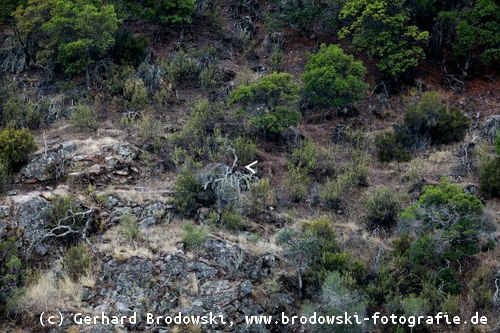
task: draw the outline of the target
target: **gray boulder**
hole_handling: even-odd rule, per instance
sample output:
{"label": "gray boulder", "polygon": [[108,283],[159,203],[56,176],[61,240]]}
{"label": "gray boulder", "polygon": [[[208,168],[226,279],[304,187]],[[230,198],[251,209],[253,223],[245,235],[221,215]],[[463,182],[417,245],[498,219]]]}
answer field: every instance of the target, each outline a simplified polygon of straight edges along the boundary
{"label": "gray boulder", "polygon": [[[47,223],[49,219],[49,213],[52,206],[50,202],[34,194],[28,194],[30,195],[14,196],[12,198],[14,205],[14,215],[18,223],[24,230],[24,236],[30,245],[34,245],[39,244],[47,230]],[[45,248],[40,244],[40,248],[41,252],[45,252]]]}
{"label": "gray boulder", "polygon": [[73,142],[69,141],[62,144],[56,149],[48,151],[45,153],[34,157],[26,166],[21,169],[21,174],[25,182],[45,181],[55,177],[64,170],[64,164],[70,153],[72,153],[77,148]]}

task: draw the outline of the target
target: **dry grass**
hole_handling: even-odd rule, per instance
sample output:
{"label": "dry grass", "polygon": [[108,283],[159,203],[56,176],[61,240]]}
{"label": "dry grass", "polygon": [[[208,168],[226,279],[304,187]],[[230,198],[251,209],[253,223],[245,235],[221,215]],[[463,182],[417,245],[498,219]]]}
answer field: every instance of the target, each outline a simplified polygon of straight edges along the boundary
{"label": "dry grass", "polygon": [[123,236],[123,226],[119,225],[113,227],[109,229],[104,233],[102,241],[97,246],[98,250],[103,253],[107,253],[112,254],[115,259],[122,261],[126,261],[133,257],[142,257],[152,259],[158,258],[161,254],[171,252],[178,252],[177,244],[181,241],[185,232],[182,226],[188,222],[182,221],[176,221],[166,225],[159,225],[139,230],[140,234],[137,241],[131,241]]}
{"label": "dry grass", "polygon": [[14,307],[14,312],[19,312],[40,313],[44,311],[53,311],[57,308],[62,309],[71,309],[80,306],[82,295],[82,286],[93,287],[95,284],[95,278],[89,274],[83,277],[78,281],[73,281],[68,275],[57,279],[53,269],[42,273],[35,283],[27,287],[25,292],[16,303]]}
{"label": "dry grass", "polygon": [[122,203],[127,204],[134,204],[145,205],[151,203],[157,202],[161,202],[167,204],[172,202],[173,198],[171,190],[169,190],[169,182],[161,182],[164,186],[164,190],[155,189],[143,190],[145,189],[125,188],[118,188],[111,186],[107,188],[103,191],[96,192],[95,195],[111,195],[119,198]]}

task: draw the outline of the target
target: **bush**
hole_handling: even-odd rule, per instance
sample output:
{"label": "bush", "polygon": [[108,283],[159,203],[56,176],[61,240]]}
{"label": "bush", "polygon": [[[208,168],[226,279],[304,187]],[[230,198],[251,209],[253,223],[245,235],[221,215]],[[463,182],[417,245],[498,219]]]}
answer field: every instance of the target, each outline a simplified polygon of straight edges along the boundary
{"label": "bush", "polygon": [[479,175],[479,180],[480,188],[483,192],[489,196],[494,197],[500,197],[500,157],[496,157],[488,160],[481,165]]}
{"label": "bush", "polygon": [[324,183],[319,185],[319,190],[318,188],[320,202],[326,207],[333,209],[338,209],[340,205],[342,195],[350,188],[351,179],[346,175],[342,175],[335,179],[329,179]]}
{"label": "bush", "polygon": [[270,15],[272,20],[276,20],[279,26],[289,26],[303,32],[312,31],[321,34],[329,34],[334,31],[338,23],[338,14],[344,3],[344,0],[303,0],[299,1],[291,0],[271,0],[270,3],[276,6]]}
{"label": "bush", "polygon": [[304,83],[304,89],[311,97],[312,102],[317,105],[340,107],[353,102],[361,98],[368,86],[361,80],[366,71],[361,61],[355,61],[353,56],[345,54],[341,48],[337,45],[328,45],[322,44],[318,53],[312,55],[305,66],[305,73],[300,77]]}
{"label": "bush", "polygon": [[74,127],[80,129],[91,131],[96,131],[99,125],[96,114],[92,108],[88,106],[83,104],[79,104],[76,109],[71,115],[70,120]]}
{"label": "bush", "polygon": [[294,149],[292,153],[288,156],[287,161],[289,168],[298,168],[302,169],[305,173],[309,173],[314,172],[316,168],[318,163],[319,155],[319,148],[312,140],[306,140],[301,143],[300,147]]}
{"label": "bush", "polygon": [[164,70],[165,70],[168,83],[172,85],[172,88],[176,88],[190,83],[197,82],[199,78],[201,70],[198,65],[198,61],[191,55],[182,50],[180,50],[168,59],[167,63],[161,65]]}
{"label": "bush", "polygon": [[382,134],[378,134],[375,138],[375,145],[377,149],[377,155],[379,160],[383,162],[389,162],[394,160],[398,162],[405,162],[411,160],[410,153],[403,145],[398,139],[394,133],[390,132],[387,132]]}
{"label": "bush", "polygon": [[249,123],[265,133],[276,134],[290,127],[298,124],[301,119],[301,114],[296,109],[297,104],[299,97],[299,87],[293,80],[292,76],[287,73],[274,73],[268,75],[249,85],[241,85],[229,95],[228,101],[230,105],[240,105],[242,109],[250,118]]}
{"label": "bush", "polygon": [[192,217],[196,214],[198,207],[198,200],[199,194],[203,189],[202,185],[196,178],[194,172],[190,171],[186,171],[179,175],[175,182],[174,188],[175,198],[175,203],[178,211],[188,217]]}
{"label": "bush", "polygon": [[122,227],[122,232],[124,236],[130,240],[134,240],[138,239],[140,234],[139,227],[138,218],[130,212],[126,212],[119,217],[120,224]]}
{"label": "bush", "polygon": [[125,7],[129,9],[134,15],[147,20],[164,24],[183,23],[189,23],[191,22],[195,7],[195,0],[159,0],[132,1],[126,0],[124,3]]}
{"label": "bush", "polygon": [[234,141],[234,148],[241,164],[248,164],[254,162],[256,158],[257,154],[257,145],[252,139],[243,137],[237,137]]}
{"label": "bush", "polygon": [[146,47],[148,46],[148,40],[144,37],[135,35],[132,31],[126,28],[119,28],[115,35],[115,44],[111,51],[111,55],[113,59],[117,64],[122,65],[127,65],[138,66],[142,60],[144,56]]}
{"label": "bush", "polygon": [[0,157],[0,193],[6,192],[9,188],[11,183],[11,176],[9,164],[7,160],[1,156]]}
{"label": "bush", "polygon": [[75,280],[89,272],[92,260],[92,255],[90,250],[88,246],[84,244],[79,244],[81,245],[73,246],[66,250],[65,255],[63,261],[63,267],[71,278]]}
{"label": "bush", "polygon": [[128,105],[133,108],[141,108],[145,106],[148,101],[148,93],[145,85],[143,79],[131,78],[126,81],[124,86],[123,97],[128,101]]}
{"label": "bush", "polygon": [[442,143],[446,144],[462,140],[469,125],[467,117],[460,112],[457,108],[449,107],[442,102],[441,98],[437,92],[427,92],[423,94],[419,103],[408,106],[403,128],[400,130],[411,135],[409,142],[402,142],[407,148],[418,147],[417,138],[421,137],[430,139],[434,143]]}
{"label": "bush", "polygon": [[270,184],[269,179],[264,178],[250,185],[250,197],[249,202],[252,213],[257,213],[266,211],[266,206],[272,204],[274,191]]}
{"label": "bush", "polygon": [[401,208],[401,202],[398,194],[390,187],[377,187],[374,192],[365,198],[364,202],[366,209],[364,219],[370,228],[382,227],[383,228],[392,228],[397,221],[397,218]]}
{"label": "bush", "polygon": [[197,248],[201,246],[204,242],[208,236],[208,232],[204,226],[195,226],[190,224],[186,224],[184,227],[185,233],[183,237],[183,241],[188,248]]}
{"label": "bush", "polygon": [[291,168],[285,176],[283,180],[284,188],[287,196],[291,200],[295,202],[299,202],[306,197],[310,183],[311,182],[306,173],[302,169],[298,168]]}
{"label": "bush", "polygon": [[244,217],[239,213],[230,209],[225,209],[221,215],[220,220],[221,224],[225,227],[232,230],[238,230],[242,224]]}
{"label": "bush", "polygon": [[313,220],[311,223],[307,225],[307,229],[310,230],[317,239],[320,245],[322,253],[331,252],[337,252],[340,250],[339,246],[337,242],[335,233],[333,229],[332,223],[327,217],[324,217]]}
{"label": "bush", "polygon": [[378,150],[378,156],[381,161],[387,161],[395,160],[399,162],[410,160],[410,151],[419,151],[425,148],[430,144],[434,144],[438,143],[447,144],[459,141],[463,139],[468,128],[469,124],[468,118],[458,109],[453,107],[449,107],[443,103],[438,93],[434,92],[427,92],[422,95],[420,102],[408,106],[403,125],[398,126],[394,129],[394,133],[385,133],[377,136],[375,140],[375,144]]}
{"label": "bush", "polygon": [[37,150],[37,146],[33,135],[27,129],[23,128],[24,129],[6,129],[0,133],[0,153],[6,161],[8,161],[11,166],[16,167],[28,160],[30,154]]}

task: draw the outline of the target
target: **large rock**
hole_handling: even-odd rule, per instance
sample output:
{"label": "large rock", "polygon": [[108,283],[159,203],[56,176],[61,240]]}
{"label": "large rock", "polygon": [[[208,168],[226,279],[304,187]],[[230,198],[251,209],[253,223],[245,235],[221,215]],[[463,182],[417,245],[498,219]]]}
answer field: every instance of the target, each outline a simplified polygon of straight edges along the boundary
{"label": "large rock", "polygon": [[30,245],[34,244],[38,244],[41,246],[36,250],[42,253],[46,251],[40,242],[47,229],[47,222],[49,219],[49,213],[52,206],[50,202],[37,195],[36,193],[32,193],[32,194],[20,196],[15,196],[11,197],[14,204],[14,214],[18,223],[24,230],[24,236]]}
{"label": "large rock", "polygon": [[486,139],[491,141],[493,143],[497,136],[500,131],[500,115],[492,115],[487,118],[487,119],[485,124],[482,130],[482,134]]}
{"label": "large rock", "polygon": [[74,142],[65,142],[56,149],[48,151],[45,153],[35,157],[21,170],[21,174],[26,182],[45,181],[55,177],[64,170],[64,164],[70,153],[72,153],[76,148]]}

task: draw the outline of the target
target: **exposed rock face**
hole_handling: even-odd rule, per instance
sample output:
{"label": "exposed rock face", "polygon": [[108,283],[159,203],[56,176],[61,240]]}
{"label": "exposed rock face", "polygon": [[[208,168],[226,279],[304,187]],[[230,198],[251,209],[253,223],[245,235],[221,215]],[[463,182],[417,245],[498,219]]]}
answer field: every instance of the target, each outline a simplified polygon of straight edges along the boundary
{"label": "exposed rock face", "polygon": [[493,142],[496,138],[497,134],[500,130],[500,115],[491,115],[487,120],[482,130],[482,135],[487,139]]}
{"label": "exposed rock face", "polygon": [[[268,256],[261,258],[254,258],[239,246],[215,239],[208,238],[202,245],[195,258],[180,252],[163,254],[157,259],[133,257],[124,262],[115,259],[109,256],[105,258],[95,289],[84,292],[84,306],[93,312],[102,311],[120,316],[130,316],[137,312],[139,321],[135,324],[126,324],[122,329],[126,332],[160,332],[153,329],[157,325],[147,325],[146,314],[151,313],[157,316],[176,316],[180,312],[184,315],[223,315],[227,323],[218,322],[202,326],[201,332],[269,332],[264,326],[258,325],[250,326],[244,325],[246,315],[256,315],[264,313],[272,315],[284,309],[293,310],[293,300],[290,295],[283,293],[270,294],[264,302],[254,297],[253,292],[255,288],[260,288],[260,282],[250,276],[267,276],[272,277],[272,273],[263,274],[260,270],[265,265],[268,269],[276,264],[276,260]],[[93,332],[107,332],[105,326],[94,326]],[[172,332],[173,326],[163,324],[166,332]],[[234,322],[231,327],[229,321]]]}
{"label": "exposed rock face", "polygon": [[[33,194],[18,196],[13,196],[12,200],[14,204],[14,214],[18,224],[24,229],[24,237],[30,245],[37,244],[40,240],[40,236],[45,233],[47,225],[49,209],[52,207],[50,202],[35,194],[37,193],[31,193]],[[46,248],[41,244],[36,250],[43,254],[46,252]]]}
{"label": "exposed rock face", "polygon": [[26,182],[44,181],[53,178],[63,170],[65,161],[71,152],[73,152],[76,148],[74,142],[65,142],[57,149],[48,151],[45,153],[37,156],[30,161],[26,166],[22,168],[21,173]]}

